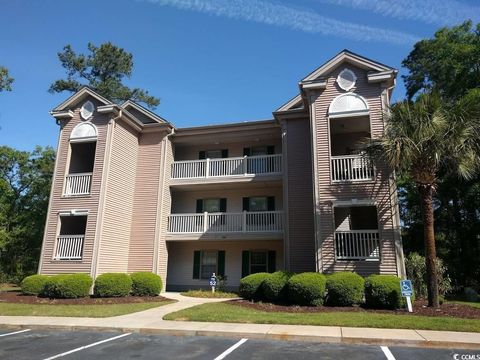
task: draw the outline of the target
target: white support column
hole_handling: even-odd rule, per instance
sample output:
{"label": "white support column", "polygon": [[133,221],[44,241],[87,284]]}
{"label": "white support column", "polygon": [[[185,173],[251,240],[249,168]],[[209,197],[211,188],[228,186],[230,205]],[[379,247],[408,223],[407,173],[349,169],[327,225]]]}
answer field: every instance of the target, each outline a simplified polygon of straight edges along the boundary
{"label": "white support column", "polygon": [[203,227],[203,232],[206,233],[208,228],[208,212],[204,212],[203,222],[204,220]]}

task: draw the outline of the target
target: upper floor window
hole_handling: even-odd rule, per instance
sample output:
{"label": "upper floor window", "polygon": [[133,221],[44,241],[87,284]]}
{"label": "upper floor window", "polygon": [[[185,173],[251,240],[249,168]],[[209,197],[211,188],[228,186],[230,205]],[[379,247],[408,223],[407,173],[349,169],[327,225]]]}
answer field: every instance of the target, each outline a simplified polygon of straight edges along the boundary
{"label": "upper floor window", "polygon": [[355,86],[357,78],[355,74],[352,70],[348,69],[343,69],[339,74],[336,80],[337,83],[340,88],[346,91],[350,90]]}
{"label": "upper floor window", "polygon": [[199,159],[205,159],[210,158],[208,159],[224,158],[228,158],[228,149],[217,149],[213,150],[199,151]]}
{"label": "upper floor window", "polygon": [[328,113],[330,118],[350,117],[359,116],[364,116],[369,114],[369,107],[366,99],[359,95],[354,93],[347,93],[338,96],[333,100],[329,107],[329,111]]}

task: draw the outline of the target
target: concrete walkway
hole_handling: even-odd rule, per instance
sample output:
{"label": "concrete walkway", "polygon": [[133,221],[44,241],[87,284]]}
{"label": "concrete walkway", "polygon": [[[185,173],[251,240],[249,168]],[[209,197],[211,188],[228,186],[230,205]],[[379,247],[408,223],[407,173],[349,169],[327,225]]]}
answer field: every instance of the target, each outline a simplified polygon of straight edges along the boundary
{"label": "concrete walkway", "polygon": [[204,303],[220,302],[226,299],[209,299],[185,297],[179,294],[170,292],[162,295],[168,298],[177,300],[177,302],[136,313],[107,318],[50,317],[30,316],[0,316],[0,326],[11,328],[40,328],[72,330],[89,330],[118,331],[190,336],[212,336],[256,338],[355,344],[371,344],[391,346],[403,346],[480,349],[480,333],[395,329],[384,329],[295,325],[250,324],[176,321],[167,321],[162,319],[164,315]]}

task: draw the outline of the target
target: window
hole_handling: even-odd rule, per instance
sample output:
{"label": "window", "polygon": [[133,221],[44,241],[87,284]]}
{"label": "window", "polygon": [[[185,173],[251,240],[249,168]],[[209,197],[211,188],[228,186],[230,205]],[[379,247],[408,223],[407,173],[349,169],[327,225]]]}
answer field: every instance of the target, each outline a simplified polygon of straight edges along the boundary
{"label": "window", "polygon": [[204,211],[211,213],[221,212],[220,211],[220,198],[216,198],[218,199],[205,199],[204,202]]}
{"label": "window", "polygon": [[225,276],[225,250],[194,250],[193,267],[193,279],[201,279],[203,280],[210,279],[213,273],[220,276]]}
{"label": "window", "polygon": [[249,211],[255,212],[264,211],[268,211],[268,198],[266,197],[250,197],[249,200]]}
{"label": "window", "polygon": [[204,159],[208,158],[213,159],[224,158],[228,158],[228,149],[214,149],[216,150],[199,151],[199,159]]}
{"label": "window", "polygon": [[218,255],[217,251],[207,250],[209,251],[202,251],[201,261],[200,268],[201,266],[200,274],[200,278],[203,279],[209,279],[212,275],[213,273],[217,273],[217,261]]}
{"label": "window", "polygon": [[267,272],[268,269],[267,264],[267,251],[251,251],[250,254],[250,274],[252,274],[260,272]]}

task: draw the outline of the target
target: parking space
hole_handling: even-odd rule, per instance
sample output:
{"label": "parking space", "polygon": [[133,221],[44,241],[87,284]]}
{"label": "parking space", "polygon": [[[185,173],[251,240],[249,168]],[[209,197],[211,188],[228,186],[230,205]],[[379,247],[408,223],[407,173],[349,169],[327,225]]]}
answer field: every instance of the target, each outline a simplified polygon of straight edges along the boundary
{"label": "parking space", "polygon": [[430,360],[455,359],[455,354],[459,354],[458,360],[464,354],[480,355],[480,351],[418,348],[369,346],[357,345],[329,344],[305,342],[246,339],[237,339],[217,337],[145,335],[115,332],[57,331],[22,330],[18,331],[0,329],[0,359],[80,359],[101,358],[105,360],[114,359],[172,359],[221,360],[260,359],[264,360],[293,359],[303,360],[318,359],[355,359],[368,360],[372,359],[393,360],[420,359]]}

